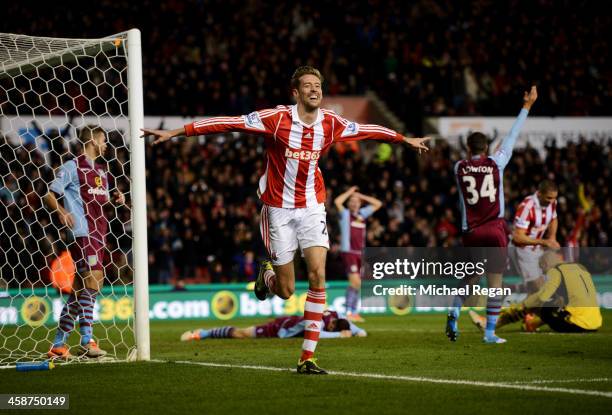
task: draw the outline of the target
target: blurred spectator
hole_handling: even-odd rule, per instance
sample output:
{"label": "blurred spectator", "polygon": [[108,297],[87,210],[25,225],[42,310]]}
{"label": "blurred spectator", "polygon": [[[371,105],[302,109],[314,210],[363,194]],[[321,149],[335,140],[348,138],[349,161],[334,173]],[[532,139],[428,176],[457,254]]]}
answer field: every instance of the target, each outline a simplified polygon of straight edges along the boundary
{"label": "blurred spectator", "polygon": [[239,281],[253,281],[256,279],[258,271],[254,253],[251,249],[243,253],[239,253],[234,256],[234,272],[236,276]]}

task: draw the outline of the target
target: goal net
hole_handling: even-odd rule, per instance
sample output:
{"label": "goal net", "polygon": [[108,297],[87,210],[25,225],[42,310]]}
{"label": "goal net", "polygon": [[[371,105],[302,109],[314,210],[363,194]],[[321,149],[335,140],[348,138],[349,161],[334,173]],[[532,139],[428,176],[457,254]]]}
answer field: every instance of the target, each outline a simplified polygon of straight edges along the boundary
{"label": "goal net", "polygon": [[[74,356],[67,361],[84,361],[73,352],[79,344],[82,328],[93,318],[93,338],[107,354],[104,359],[120,360],[149,359],[149,352],[144,153],[143,142],[137,137],[143,122],[140,31],[134,30],[100,39],[66,39],[37,37],[0,33],[0,367],[13,367],[17,362],[45,360],[54,340],[66,301],[70,298],[80,299],[69,310],[74,327],[66,342]],[[90,170],[82,163],[84,147],[79,137],[83,130],[94,126],[101,127],[106,134],[106,149]],[[99,267],[105,277],[90,317],[80,295],[82,276],[88,273],[82,265]],[[93,260],[85,251],[77,270],[74,256],[83,232],[92,233],[104,221],[108,231],[100,231],[105,242]],[[50,184],[60,176],[66,163],[76,166],[76,177],[65,182],[66,188],[72,184],[78,191],[64,193],[50,190]],[[48,200],[50,192],[62,206],[70,209],[75,222],[71,227],[60,216],[60,208],[54,210]],[[124,195],[125,203],[114,202],[119,191]]]}

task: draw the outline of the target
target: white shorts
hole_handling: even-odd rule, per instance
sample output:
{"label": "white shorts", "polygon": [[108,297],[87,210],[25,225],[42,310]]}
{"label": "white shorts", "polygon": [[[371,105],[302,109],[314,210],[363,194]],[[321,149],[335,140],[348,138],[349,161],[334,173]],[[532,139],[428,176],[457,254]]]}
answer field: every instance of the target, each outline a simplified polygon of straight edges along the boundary
{"label": "white shorts", "polygon": [[264,205],[261,212],[260,228],[263,241],[274,265],[283,265],[292,261],[298,246],[302,251],[310,247],[319,246],[329,249],[329,240],[326,221],[326,213],[324,204],[318,204],[317,206],[305,208],[281,208]]}
{"label": "white shorts", "polygon": [[535,250],[532,246],[526,247],[517,247],[511,244],[510,255],[515,267],[525,282],[535,281],[544,274],[538,262],[545,251],[538,246]]}

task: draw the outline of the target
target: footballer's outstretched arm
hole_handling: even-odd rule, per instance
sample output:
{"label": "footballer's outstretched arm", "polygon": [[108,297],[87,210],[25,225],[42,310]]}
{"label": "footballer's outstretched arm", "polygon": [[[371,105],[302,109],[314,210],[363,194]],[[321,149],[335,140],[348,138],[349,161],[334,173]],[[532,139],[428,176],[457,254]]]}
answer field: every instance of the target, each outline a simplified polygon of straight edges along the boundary
{"label": "footballer's outstretched arm", "polygon": [[361,124],[347,120],[333,113],[336,123],[333,134],[334,141],[338,142],[366,140],[368,139],[388,142],[393,143],[405,143],[418,150],[428,151],[429,149],[425,144],[431,137],[417,138],[408,138],[395,131],[379,125],[373,124]]}
{"label": "footballer's outstretched arm", "polygon": [[172,130],[166,130],[150,129],[144,128],[140,130],[144,133],[141,136],[141,138],[151,135],[155,137],[155,139],[152,144],[155,145],[162,143],[169,140],[174,137],[181,136],[186,136],[185,128],[181,128]]}
{"label": "footballer's outstretched arm", "polygon": [[537,99],[537,88],[533,85],[529,92],[524,92],[523,101],[523,106],[508,135],[502,140],[501,144],[495,153],[493,157],[498,165],[502,168],[505,167],[511,158],[514,146],[519,134],[531,108]]}
{"label": "footballer's outstretched arm", "polygon": [[178,136],[189,136],[237,132],[254,133],[268,135],[272,135],[275,131],[277,115],[280,110],[270,109],[253,112],[247,115],[239,116],[218,116],[208,118],[188,124],[181,128],[170,130],[142,129],[143,134],[140,137],[151,135],[155,137],[153,145],[159,144]]}

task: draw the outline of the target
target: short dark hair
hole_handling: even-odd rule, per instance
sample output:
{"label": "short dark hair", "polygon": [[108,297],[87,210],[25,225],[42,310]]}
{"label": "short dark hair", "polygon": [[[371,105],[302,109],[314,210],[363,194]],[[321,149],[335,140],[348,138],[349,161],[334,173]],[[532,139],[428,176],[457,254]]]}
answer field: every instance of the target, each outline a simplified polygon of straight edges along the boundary
{"label": "short dark hair", "polygon": [[558,188],[556,183],[554,181],[546,179],[539,183],[538,190],[541,194],[544,194],[552,191],[553,192],[558,192]]}
{"label": "short dark hair", "polygon": [[100,133],[105,135],[106,131],[102,127],[95,125],[86,125],[79,130],[78,137],[80,142],[84,145],[91,141],[95,135],[100,134]]}
{"label": "short dark hair", "polygon": [[337,319],[336,324],[335,330],[337,331],[350,330],[350,324],[348,320],[346,319]]}
{"label": "short dark hair", "polygon": [[487,148],[488,144],[488,139],[486,135],[480,132],[473,132],[468,136],[467,141],[467,146],[470,151],[474,154],[480,154],[485,152]]}
{"label": "short dark hair", "polygon": [[318,69],[311,66],[299,66],[295,71],[292,76],[291,81],[291,87],[296,89],[300,87],[299,86],[300,78],[305,75],[313,75],[319,78],[320,82],[323,83],[323,77]]}

